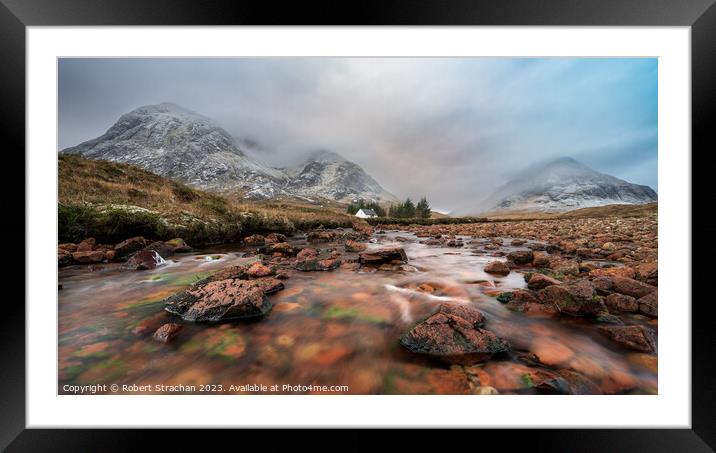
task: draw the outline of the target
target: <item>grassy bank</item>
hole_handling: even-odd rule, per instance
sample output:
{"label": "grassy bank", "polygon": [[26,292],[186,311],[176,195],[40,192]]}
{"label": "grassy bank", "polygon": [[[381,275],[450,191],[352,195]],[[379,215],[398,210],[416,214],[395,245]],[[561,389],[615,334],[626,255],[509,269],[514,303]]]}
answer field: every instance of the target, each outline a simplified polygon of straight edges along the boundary
{"label": "grassy bank", "polygon": [[61,242],[82,240],[87,237],[94,237],[101,242],[117,242],[136,235],[165,240],[180,236],[193,245],[232,242],[247,234],[273,232],[290,233],[317,228],[322,225],[326,228],[349,227],[360,220],[345,213],[345,208],[337,205],[320,206],[287,200],[249,201],[233,196],[200,191],[129,165],[85,159],[70,155],[60,155],[58,161],[59,188],[58,223],[58,235]]}

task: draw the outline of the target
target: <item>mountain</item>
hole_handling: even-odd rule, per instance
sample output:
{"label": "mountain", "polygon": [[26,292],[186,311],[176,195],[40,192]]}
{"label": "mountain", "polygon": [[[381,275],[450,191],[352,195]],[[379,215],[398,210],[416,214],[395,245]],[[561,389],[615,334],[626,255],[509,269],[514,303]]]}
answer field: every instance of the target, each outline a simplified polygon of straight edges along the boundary
{"label": "mountain", "polygon": [[308,197],[321,196],[343,202],[349,202],[360,199],[367,201],[388,202],[397,202],[397,198],[386,191],[358,165],[333,152],[320,150],[311,154],[305,163],[296,169],[288,170],[290,177],[286,190]]}
{"label": "mountain", "polygon": [[569,157],[565,157],[531,166],[499,188],[481,204],[483,213],[538,212],[563,212],[581,208],[602,206],[616,204],[644,204],[657,201],[657,193],[648,186],[633,184],[609,175],[598,172]]}
{"label": "mountain", "polygon": [[77,154],[90,159],[130,164],[200,189],[223,192],[238,191],[246,198],[254,199],[323,197],[338,201],[347,201],[356,196],[378,201],[393,199],[359,166],[342,158],[334,153],[317,153],[299,169],[287,170],[272,168],[248,156],[244,150],[253,142],[238,140],[209,118],[170,102],[140,107],[124,115],[103,135],[70,148],[64,149],[61,153]]}

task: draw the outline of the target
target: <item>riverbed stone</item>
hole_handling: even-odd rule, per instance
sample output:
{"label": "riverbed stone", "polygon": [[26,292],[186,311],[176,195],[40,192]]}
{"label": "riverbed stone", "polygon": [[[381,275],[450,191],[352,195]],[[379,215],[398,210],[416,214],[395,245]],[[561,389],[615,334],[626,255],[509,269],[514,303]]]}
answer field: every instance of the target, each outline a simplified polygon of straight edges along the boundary
{"label": "riverbed stone", "polygon": [[537,290],[545,288],[548,286],[561,284],[562,282],[556,279],[541,273],[533,273],[529,279],[528,284],[528,288],[533,290]]}
{"label": "riverbed stone", "polygon": [[165,310],[181,316],[184,320],[198,322],[213,322],[236,319],[259,317],[271,310],[272,305],[266,296],[284,288],[283,283],[275,278],[259,278],[251,280],[228,279],[208,282],[195,285],[170,297],[165,300]]}
{"label": "riverbed stone", "polygon": [[453,304],[441,304],[433,314],[402,336],[400,341],[403,346],[414,353],[423,354],[448,363],[461,364],[474,364],[485,360],[496,354],[507,352],[509,348],[508,343],[497,336],[492,332],[483,328],[484,322],[484,315],[478,310],[470,307]]}
{"label": "riverbed stone", "polygon": [[488,263],[484,268],[485,272],[493,274],[506,275],[510,273],[510,268],[505,262],[496,260]]}
{"label": "riverbed stone", "polygon": [[103,262],[106,258],[105,252],[100,250],[91,250],[87,251],[79,251],[72,253],[72,257],[75,262],[82,264],[90,264],[99,263]]}
{"label": "riverbed stone", "polygon": [[135,252],[143,248],[148,244],[144,237],[140,236],[136,236],[138,237],[133,237],[116,244],[114,247],[115,255],[115,259],[122,259]]}
{"label": "riverbed stone", "polygon": [[173,323],[167,323],[158,328],[154,333],[152,337],[155,340],[166,344],[172,341],[180,332],[183,328],[183,326],[179,324]]}
{"label": "riverbed stone", "polygon": [[628,326],[600,326],[598,330],[615,342],[626,348],[641,352],[652,353],[656,351],[656,336],[654,331],[647,327],[639,325],[632,325]]}
{"label": "riverbed stone", "polygon": [[385,264],[397,264],[407,262],[407,256],[403,248],[397,247],[395,248],[387,248],[374,250],[363,252],[359,254],[359,262],[362,264],[376,265]]}
{"label": "riverbed stone", "polygon": [[548,286],[538,292],[538,299],[544,304],[548,304],[552,305],[558,309],[560,313],[576,316],[580,316],[594,314],[605,310],[605,306],[602,298],[596,294],[593,285],[587,279],[582,279],[571,283]]}

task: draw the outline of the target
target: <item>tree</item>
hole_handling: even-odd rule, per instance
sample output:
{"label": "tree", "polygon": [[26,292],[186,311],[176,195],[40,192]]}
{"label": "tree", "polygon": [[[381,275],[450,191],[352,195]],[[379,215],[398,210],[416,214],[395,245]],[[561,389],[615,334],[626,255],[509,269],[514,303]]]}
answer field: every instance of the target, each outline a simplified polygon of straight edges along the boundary
{"label": "tree", "polygon": [[404,203],[403,203],[401,211],[402,211],[402,217],[409,218],[414,218],[416,214],[416,209],[414,203],[410,200],[409,196]]}
{"label": "tree", "polygon": [[428,202],[425,196],[418,203],[416,206],[416,215],[421,218],[429,218],[431,214],[431,210]]}

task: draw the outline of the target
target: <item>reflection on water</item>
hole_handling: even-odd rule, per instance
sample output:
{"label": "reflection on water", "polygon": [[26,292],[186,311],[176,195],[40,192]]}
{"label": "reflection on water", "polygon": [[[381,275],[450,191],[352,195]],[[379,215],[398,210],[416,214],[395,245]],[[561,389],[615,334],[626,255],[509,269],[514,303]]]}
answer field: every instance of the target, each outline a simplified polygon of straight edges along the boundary
{"label": "reflection on water", "polygon": [[[467,393],[466,372],[479,377],[480,383],[494,387],[502,393],[531,393],[531,381],[524,376],[537,365],[525,361],[525,354],[537,353],[545,370],[573,370],[589,378],[604,393],[657,393],[656,357],[624,351],[606,341],[591,322],[576,319],[531,317],[508,310],[493,297],[501,291],[526,287],[522,274],[514,271],[503,278],[483,272],[484,265],[495,258],[470,243],[471,238],[464,238],[465,247],[425,246],[415,236],[404,232],[387,232],[367,247],[403,246],[409,258],[409,265],[399,272],[368,269],[325,272],[293,272],[285,283],[286,289],[270,297],[274,309],[262,319],[209,325],[186,322],[163,311],[161,300],[224,267],[256,260],[254,256],[243,257],[246,250],[230,246],[175,256],[153,271],[127,271],[112,263],[93,271],[81,265],[60,269],[59,276],[63,289],[59,293],[59,370],[60,394],[64,384],[144,384],[187,385],[218,384],[225,386],[254,384],[347,385],[351,394],[396,394]],[[467,370],[453,367],[412,354],[399,346],[399,336],[443,302],[469,304],[479,309],[487,316],[487,328],[510,342],[514,353]],[[175,340],[167,345],[152,340],[152,332],[168,321],[185,325]],[[657,327],[656,321],[635,317],[628,321]],[[526,247],[500,246],[500,253]],[[290,241],[297,246],[307,245],[302,239]]]}

